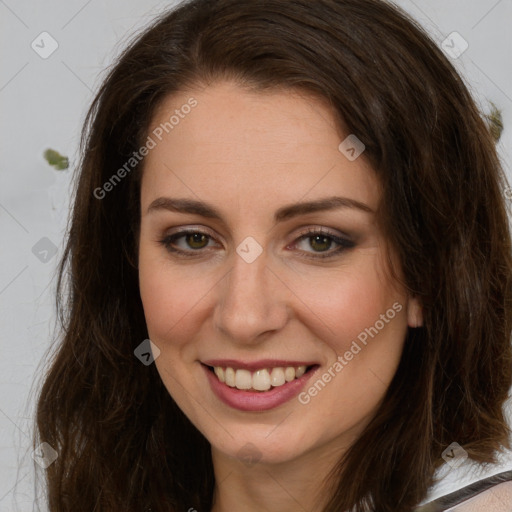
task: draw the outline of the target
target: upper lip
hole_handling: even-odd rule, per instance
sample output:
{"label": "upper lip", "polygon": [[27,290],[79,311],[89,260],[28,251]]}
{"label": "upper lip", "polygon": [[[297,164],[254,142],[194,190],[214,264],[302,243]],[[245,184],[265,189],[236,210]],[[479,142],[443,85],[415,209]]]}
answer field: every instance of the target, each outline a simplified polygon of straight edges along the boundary
{"label": "upper lip", "polygon": [[203,364],[208,366],[225,368],[229,367],[235,369],[245,369],[251,371],[267,368],[282,367],[295,367],[304,366],[309,367],[318,363],[313,362],[284,360],[268,359],[257,360],[259,361],[246,362],[232,359],[216,359],[214,360],[210,360],[202,361]]}

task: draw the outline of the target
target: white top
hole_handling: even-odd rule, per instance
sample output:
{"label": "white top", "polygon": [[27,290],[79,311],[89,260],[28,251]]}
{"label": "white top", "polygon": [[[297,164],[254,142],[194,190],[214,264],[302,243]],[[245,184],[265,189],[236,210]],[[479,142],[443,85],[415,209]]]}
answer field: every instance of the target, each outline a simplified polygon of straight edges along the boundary
{"label": "white top", "polygon": [[[431,489],[426,498],[419,506],[417,512],[438,512],[442,511],[451,512],[480,512],[484,510],[488,512],[512,512],[512,452],[507,452],[500,455],[500,462],[495,465],[484,466],[471,461],[467,461],[458,467],[452,467],[445,463],[436,474],[436,483]],[[446,501],[452,505],[449,509],[435,500],[450,497]]]}

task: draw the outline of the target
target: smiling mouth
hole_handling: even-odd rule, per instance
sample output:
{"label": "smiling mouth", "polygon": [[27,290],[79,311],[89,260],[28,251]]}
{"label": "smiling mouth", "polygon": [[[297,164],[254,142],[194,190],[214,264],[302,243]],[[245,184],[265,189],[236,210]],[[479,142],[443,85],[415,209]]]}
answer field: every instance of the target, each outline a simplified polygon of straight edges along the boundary
{"label": "smiling mouth", "polygon": [[312,366],[282,367],[264,368],[254,371],[250,371],[246,369],[233,369],[232,367],[206,366],[210,371],[215,374],[218,380],[223,383],[232,388],[253,392],[264,392],[284,385],[289,382],[294,381],[319,365],[310,365]]}

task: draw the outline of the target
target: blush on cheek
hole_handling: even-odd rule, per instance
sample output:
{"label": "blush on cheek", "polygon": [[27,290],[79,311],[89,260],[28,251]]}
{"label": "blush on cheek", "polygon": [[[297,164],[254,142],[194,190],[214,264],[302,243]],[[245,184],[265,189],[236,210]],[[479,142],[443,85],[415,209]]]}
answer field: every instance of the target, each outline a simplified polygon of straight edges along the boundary
{"label": "blush on cheek", "polygon": [[[310,330],[326,342],[338,353],[342,353],[350,348],[351,342],[367,329],[373,327],[380,318],[391,306],[393,302],[389,294],[390,289],[382,284],[375,273],[361,273],[355,272],[350,275],[341,275],[328,280],[315,280],[315,288],[305,281],[300,286],[295,288],[297,293],[308,307],[304,312],[303,321],[307,321],[310,325]],[[393,310],[393,317],[397,316]]]}
{"label": "blush on cheek", "polygon": [[202,289],[192,293],[180,293],[180,287],[157,278],[152,277],[158,277],[158,272],[146,280],[142,275],[140,289],[146,323],[150,337],[163,351],[168,345],[179,346],[185,344],[187,340],[193,339],[205,313],[204,312],[205,303],[201,299],[205,293]]}

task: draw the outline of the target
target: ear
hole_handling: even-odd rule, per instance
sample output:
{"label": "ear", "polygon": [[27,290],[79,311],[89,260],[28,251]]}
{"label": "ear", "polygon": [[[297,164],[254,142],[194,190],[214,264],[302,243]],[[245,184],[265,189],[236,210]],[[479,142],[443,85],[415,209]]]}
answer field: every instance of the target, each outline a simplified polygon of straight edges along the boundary
{"label": "ear", "polygon": [[407,303],[407,319],[409,327],[415,328],[423,326],[423,319],[422,306],[418,298],[414,297],[409,297]]}

